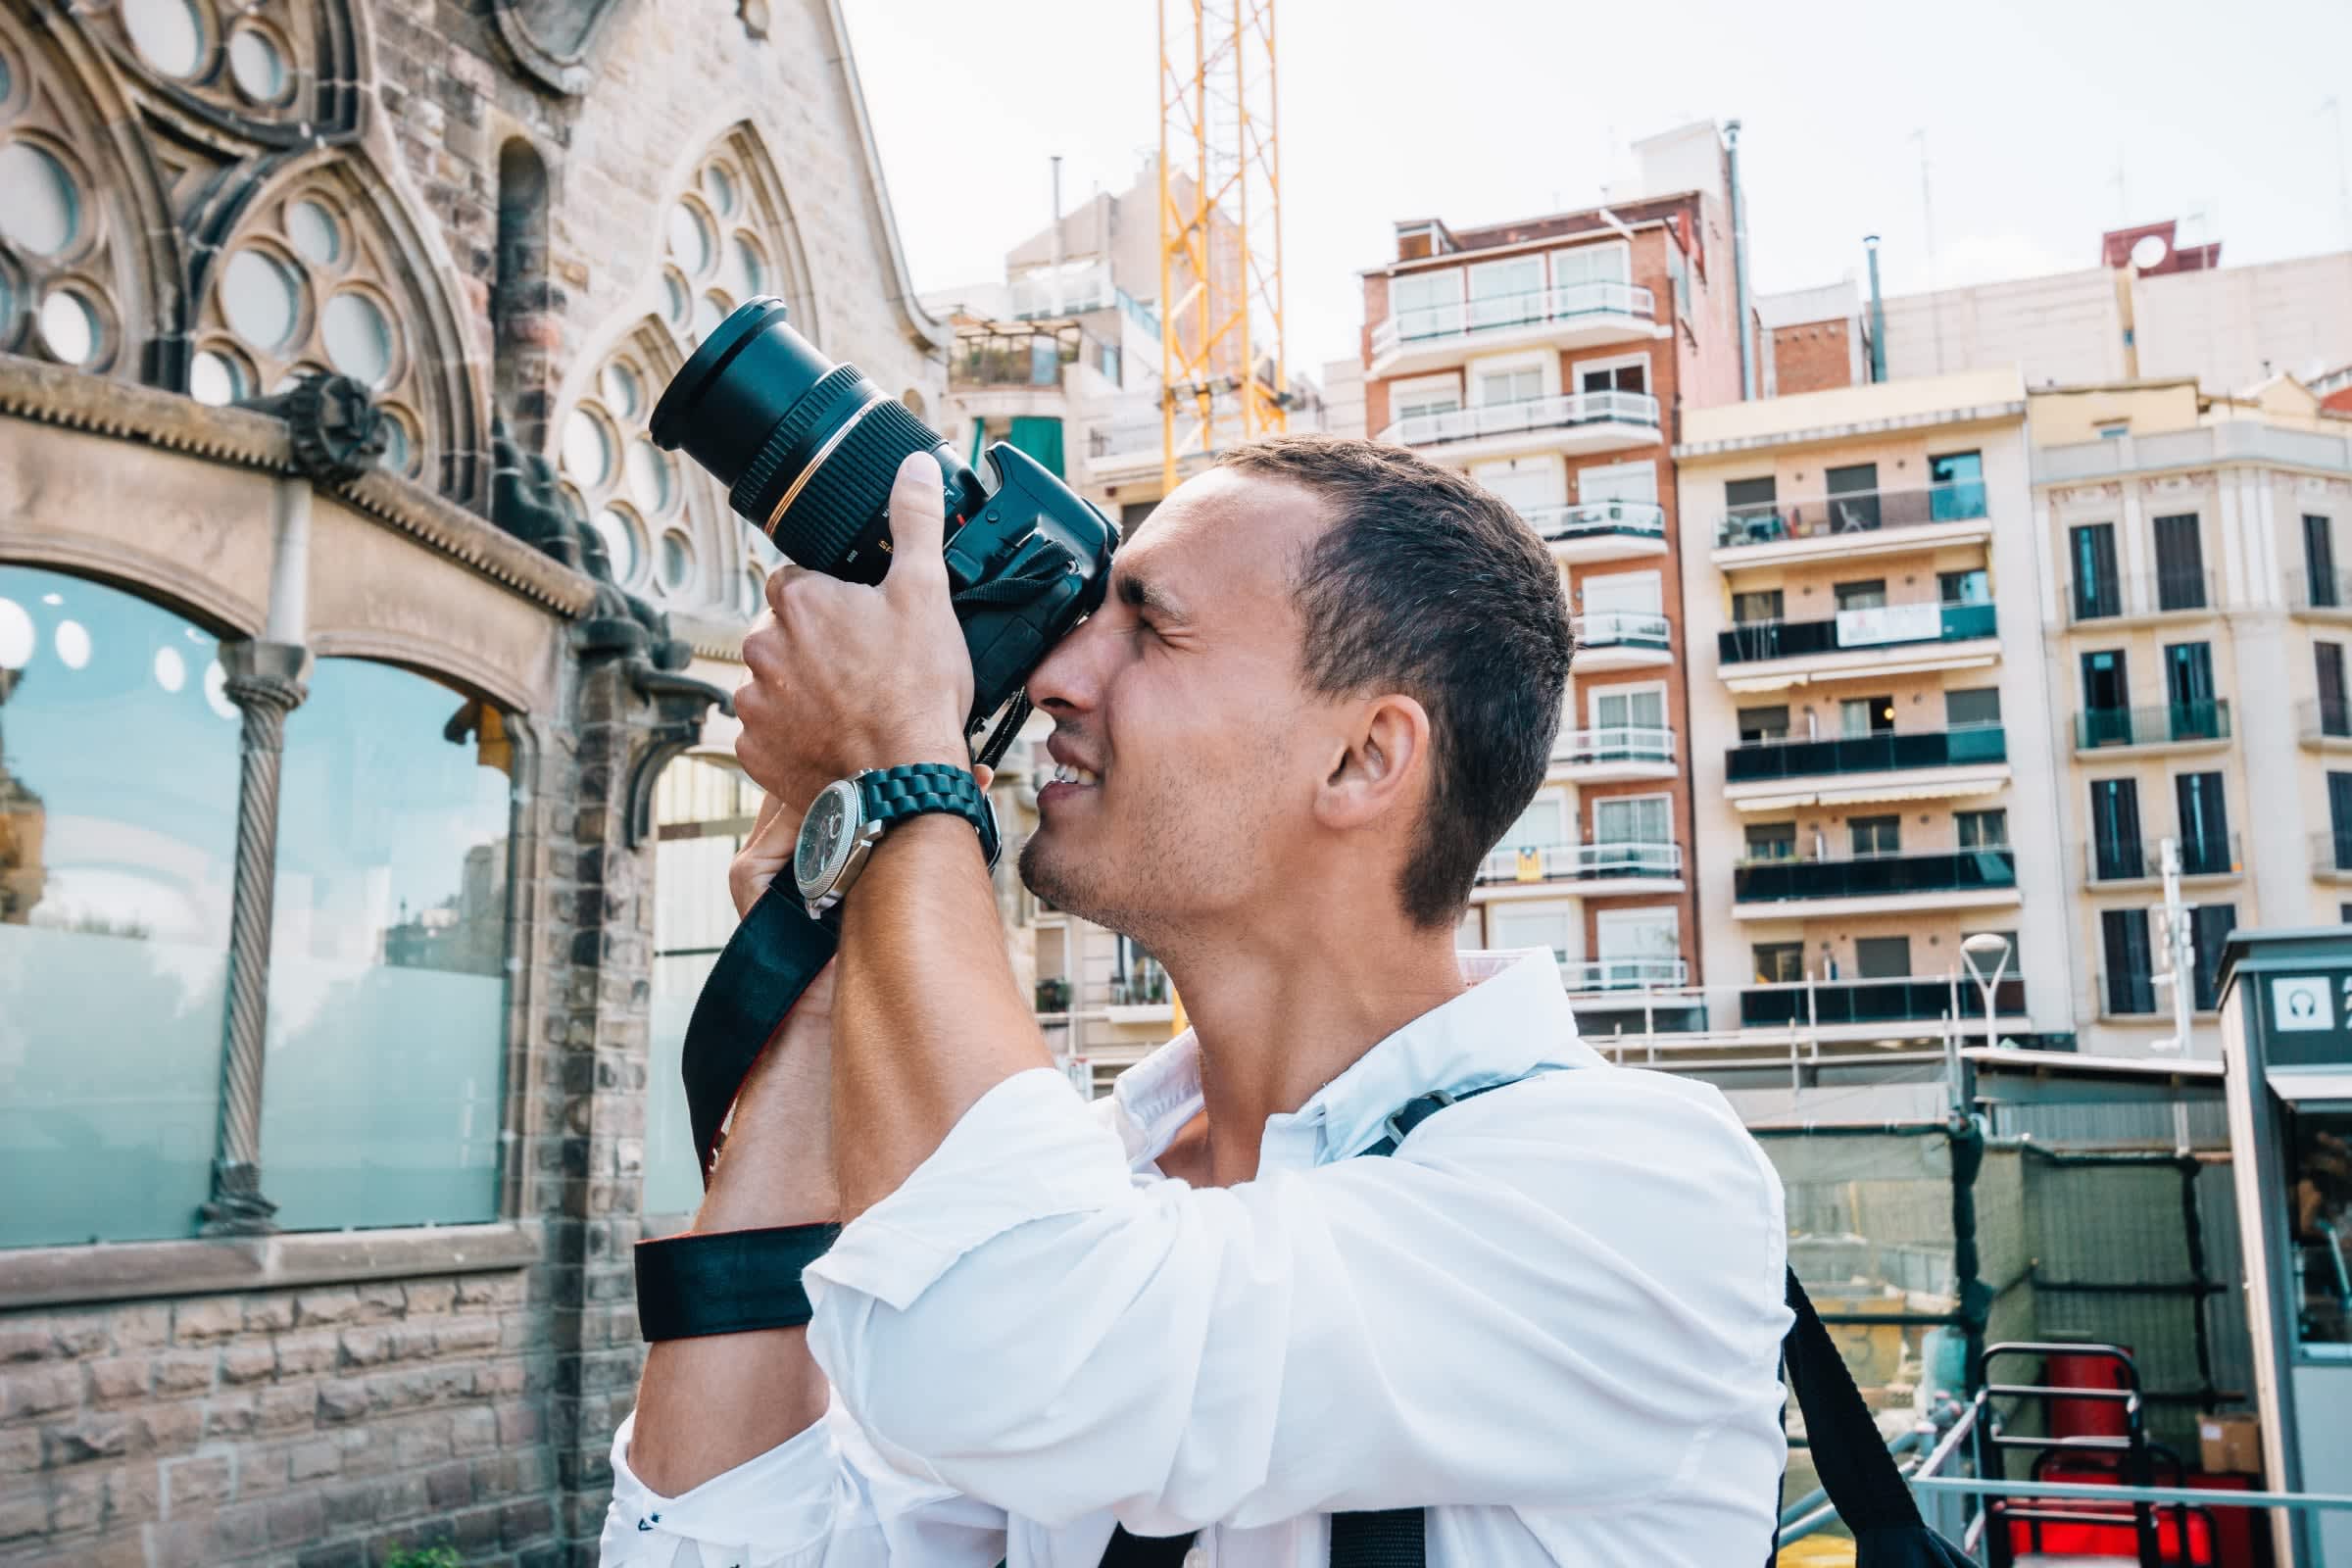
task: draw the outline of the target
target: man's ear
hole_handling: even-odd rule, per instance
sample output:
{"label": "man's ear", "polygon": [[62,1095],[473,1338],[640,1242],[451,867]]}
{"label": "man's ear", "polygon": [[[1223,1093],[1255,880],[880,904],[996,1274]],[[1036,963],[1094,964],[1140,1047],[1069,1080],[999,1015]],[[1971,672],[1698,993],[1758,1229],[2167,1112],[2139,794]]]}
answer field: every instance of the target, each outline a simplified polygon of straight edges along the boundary
{"label": "man's ear", "polygon": [[1415,698],[1392,692],[1356,704],[1341,736],[1344,744],[1317,791],[1314,808],[1317,819],[1327,827],[1344,830],[1366,826],[1395,809],[1416,804],[1431,761],[1431,724],[1426,710]]}

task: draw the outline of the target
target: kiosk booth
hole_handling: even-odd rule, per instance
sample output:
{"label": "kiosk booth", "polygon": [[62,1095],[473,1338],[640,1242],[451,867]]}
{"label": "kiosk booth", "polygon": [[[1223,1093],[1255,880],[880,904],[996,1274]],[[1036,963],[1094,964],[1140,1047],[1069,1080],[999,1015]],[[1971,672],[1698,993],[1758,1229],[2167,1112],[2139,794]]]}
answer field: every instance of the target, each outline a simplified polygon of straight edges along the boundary
{"label": "kiosk booth", "polygon": [[[2352,1493],[2352,926],[2234,932],[2226,943],[2221,967],[2223,1045],[2264,1461],[2273,1491]],[[2352,1511],[2278,1510],[2272,1515],[2279,1568],[2352,1568]]]}

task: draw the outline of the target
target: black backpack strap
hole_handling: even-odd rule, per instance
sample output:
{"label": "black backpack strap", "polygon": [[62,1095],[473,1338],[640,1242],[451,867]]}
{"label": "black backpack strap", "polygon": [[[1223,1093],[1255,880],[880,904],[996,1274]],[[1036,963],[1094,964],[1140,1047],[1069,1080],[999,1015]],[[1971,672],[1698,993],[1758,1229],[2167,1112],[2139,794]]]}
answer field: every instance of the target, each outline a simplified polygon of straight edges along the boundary
{"label": "black backpack strap", "polygon": [[1332,1516],[1330,1561],[1332,1568],[1421,1568],[1426,1560],[1426,1510],[1419,1507],[1389,1510],[1336,1513]]}
{"label": "black backpack strap", "polygon": [[1786,1278],[1786,1299],[1795,1318],[1783,1344],[1786,1370],[1803,1415],[1809,1446],[1822,1485],[1843,1522],[1857,1537],[1868,1531],[1924,1528],[1916,1502],[1840,1355],[1791,1268]]}
{"label": "black backpack strap", "polygon": [[1101,1561],[1101,1568],[1181,1568],[1186,1553],[1196,1539],[1197,1531],[1164,1538],[1141,1537],[1130,1534],[1124,1526],[1117,1526]]}

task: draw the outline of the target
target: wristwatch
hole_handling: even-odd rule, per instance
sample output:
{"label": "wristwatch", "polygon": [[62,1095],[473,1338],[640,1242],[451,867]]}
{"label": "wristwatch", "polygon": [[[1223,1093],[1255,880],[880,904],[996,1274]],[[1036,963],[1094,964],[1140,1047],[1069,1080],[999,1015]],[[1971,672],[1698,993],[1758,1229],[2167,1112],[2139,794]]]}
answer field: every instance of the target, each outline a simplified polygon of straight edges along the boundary
{"label": "wristwatch", "polygon": [[862,871],[874,846],[891,825],[932,811],[961,815],[975,827],[988,865],[993,869],[1002,846],[992,806],[969,771],[950,763],[915,763],[858,773],[828,785],[813,802],[802,823],[793,859],[794,882],[812,918],[836,907]]}

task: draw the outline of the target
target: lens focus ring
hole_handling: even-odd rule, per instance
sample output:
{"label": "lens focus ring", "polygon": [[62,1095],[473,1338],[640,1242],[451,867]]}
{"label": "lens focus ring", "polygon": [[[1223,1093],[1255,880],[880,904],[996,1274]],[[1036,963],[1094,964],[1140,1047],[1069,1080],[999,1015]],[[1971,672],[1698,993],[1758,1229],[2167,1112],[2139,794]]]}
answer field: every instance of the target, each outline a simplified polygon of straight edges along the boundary
{"label": "lens focus ring", "polygon": [[856,410],[861,390],[872,395],[858,369],[846,364],[827,373],[797,402],[765,439],[733,487],[729,499],[734,510],[765,527],[775,501],[793,476],[792,469],[805,461],[833,425]]}
{"label": "lens focus ring", "polygon": [[858,581],[879,581],[888,560],[879,550],[846,564],[841,558],[870,531],[884,533],[888,502],[900,466],[909,454],[934,448],[939,438],[896,401],[887,399],[875,406],[808,477],[792,505],[773,530],[774,543],[797,563]]}

